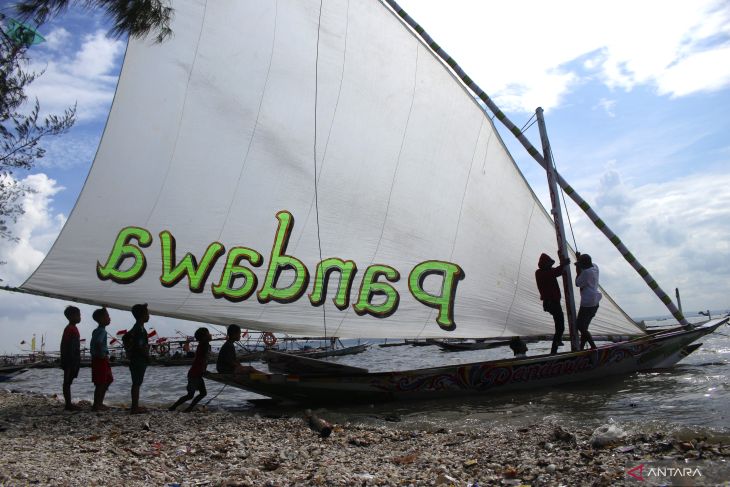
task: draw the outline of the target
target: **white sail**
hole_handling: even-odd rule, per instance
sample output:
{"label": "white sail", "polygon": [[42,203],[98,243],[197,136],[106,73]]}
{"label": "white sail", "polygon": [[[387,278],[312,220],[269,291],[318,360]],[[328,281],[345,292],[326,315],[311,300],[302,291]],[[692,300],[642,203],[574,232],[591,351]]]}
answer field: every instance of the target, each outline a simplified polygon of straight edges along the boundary
{"label": "white sail", "polygon": [[[93,165],[78,202],[51,252],[22,288],[31,292],[120,307],[146,301],[154,314],[214,323],[238,323],[253,329],[304,334],[327,334],[345,337],[478,337],[553,333],[552,317],[542,310],[534,279],[538,256],[556,248],[552,222],[515,165],[488,117],[456,78],[386,5],[378,1],[324,0],[290,0],[267,2],[249,0],[175,1],[174,39],[162,44],[130,40],[110,116]],[[637,327],[606,294],[591,328],[592,333],[637,333]],[[324,305],[317,300],[317,263],[338,257],[344,270],[356,266],[349,289],[339,288],[341,272],[331,272]],[[194,279],[173,271],[188,252],[197,257],[187,264],[211,264]],[[297,287],[304,275],[285,266],[302,262],[310,278]]]}

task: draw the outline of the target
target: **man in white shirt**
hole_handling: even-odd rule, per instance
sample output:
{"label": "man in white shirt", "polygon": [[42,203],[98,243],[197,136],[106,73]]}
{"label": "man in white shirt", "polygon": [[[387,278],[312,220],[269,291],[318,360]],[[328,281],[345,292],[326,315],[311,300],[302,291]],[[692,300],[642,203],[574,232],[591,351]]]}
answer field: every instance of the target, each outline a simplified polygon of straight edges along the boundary
{"label": "man in white shirt", "polygon": [[581,336],[580,350],[584,348],[586,343],[589,343],[591,348],[595,350],[596,346],[588,329],[589,324],[597,312],[602,295],[598,290],[599,280],[599,269],[592,261],[591,257],[587,254],[577,254],[575,285],[580,288],[581,301],[580,307],[576,321],[576,326]]}

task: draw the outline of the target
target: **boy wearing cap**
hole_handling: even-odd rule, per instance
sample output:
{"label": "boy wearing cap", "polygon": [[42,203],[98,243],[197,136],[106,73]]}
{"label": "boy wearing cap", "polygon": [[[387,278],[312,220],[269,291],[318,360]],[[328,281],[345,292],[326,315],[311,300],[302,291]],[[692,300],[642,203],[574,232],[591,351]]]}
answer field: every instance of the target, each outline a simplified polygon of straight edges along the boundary
{"label": "boy wearing cap", "polygon": [[575,285],[580,288],[581,301],[579,311],[576,320],[576,327],[580,333],[580,351],[588,343],[592,349],[597,348],[588,329],[589,324],[597,312],[602,295],[598,290],[599,282],[599,270],[597,265],[593,264],[590,255],[577,253],[576,274]]}

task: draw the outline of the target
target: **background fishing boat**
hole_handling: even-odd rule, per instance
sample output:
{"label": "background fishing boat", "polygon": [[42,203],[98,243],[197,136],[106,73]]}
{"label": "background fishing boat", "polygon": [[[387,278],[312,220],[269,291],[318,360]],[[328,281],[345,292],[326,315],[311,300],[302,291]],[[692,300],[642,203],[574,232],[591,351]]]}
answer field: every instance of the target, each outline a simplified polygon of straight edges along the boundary
{"label": "background fishing boat", "polygon": [[24,366],[20,365],[13,366],[9,366],[3,365],[5,366],[0,366],[0,382],[4,382],[8,381],[25,372],[28,368]]}

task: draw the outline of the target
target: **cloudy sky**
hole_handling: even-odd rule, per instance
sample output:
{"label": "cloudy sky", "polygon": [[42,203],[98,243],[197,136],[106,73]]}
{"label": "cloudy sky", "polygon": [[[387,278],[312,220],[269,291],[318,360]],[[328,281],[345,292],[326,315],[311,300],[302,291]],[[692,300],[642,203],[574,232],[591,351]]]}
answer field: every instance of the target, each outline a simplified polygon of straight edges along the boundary
{"label": "cloudy sky", "polygon": [[[730,104],[730,0],[612,1],[511,2],[402,0],[401,5],[451,54],[519,127],[526,123],[537,106],[543,106],[558,170],[604,219],[670,295],[678,286],[685,311],[730,309],[730,122],[726,111]],[[47,155],[31,173],[15,175],[38,190],[26,202],[27,212],[14,228],[19,244],[0,241],[0,276],[6,285],[20,285],[42,260],[69,215],[91,165],[112,100],[126,41],[109,38],[103,18],[73,10],[40,28],[47,41],[32,49],[33,69],[45,71],[29,90],[47,112],[58,112],[76,103],[79,119],[70,133],[46,143]],[[665,308],[575,205],[569,203],[568,209],[578,249],[592,254],[601,267],[603,285],[632,317],[666,314]],[[63,302],[4,292],[0,294],[0,352],[17,352],[21,340],[45,333],[52,349],[63,324]],[[523,172],[544,202],[546,195],[543,171],[505,131],[501,132]],[[191,333],[196,324],[159,319],[157,329],[165,335],[178,329]],[[112,312],[112,322],[128,326],[128,313]],[[539,147],[536,125],[526,134]],[[82,325],[81,334],[90,335],[90,323]]]}

